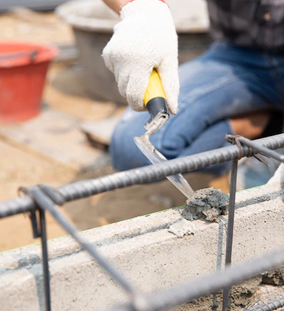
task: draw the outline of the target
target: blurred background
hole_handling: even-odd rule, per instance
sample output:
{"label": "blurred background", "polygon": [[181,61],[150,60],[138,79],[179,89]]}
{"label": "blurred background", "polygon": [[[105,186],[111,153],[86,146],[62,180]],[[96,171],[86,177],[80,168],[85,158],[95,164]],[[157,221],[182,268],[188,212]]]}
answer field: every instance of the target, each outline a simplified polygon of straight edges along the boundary
{"label": "blurred background", "polygon": [[[88,178],[94,178],[115,172],[109,158],[108,149],[110,138],[117,120],[126,108],[126,102],[119,94],[112,74],[106,68],[101,57],[102,50],[111,37],[113,26],[119,21],[119,17],[104,5],[101,0],[82,0],[69,2],[58,0],[0,0],[0,196],[1,201],[17,197],[17,189],[21,186],[29,186],[39,183],[45,183],[56,186]],[[80,230],[84,230],[184,204],[186,199],[167,181],[151,185],[139,186],[110,192],[68,204],[62,209]],[[179,37],[179,59],[181,63],[191,59],[202,53],[210,42],[205,1],[170,0],[169,3],[172,10]],[[0,252],[36,242],[32,237],[31,227],[28,215],[19,215],[0,220]],[[226,177],[217,179],[213,176],[203,173],[193,173],[186,176],[194,189],[213,186],[228,193],[228,182]],[[48,238],[54,238],[66,234],[48,217]]]}

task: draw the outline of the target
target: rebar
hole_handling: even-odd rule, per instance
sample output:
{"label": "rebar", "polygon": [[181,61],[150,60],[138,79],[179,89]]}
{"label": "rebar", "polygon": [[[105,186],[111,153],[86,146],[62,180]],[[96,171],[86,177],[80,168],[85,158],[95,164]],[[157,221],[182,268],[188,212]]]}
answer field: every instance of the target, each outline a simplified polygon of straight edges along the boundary
{"label": "rebar", "polygon": [[[164,162],[156,165],[152,165],[123,172],[117,173],[96,179],[78,182],[60,187],[58,191],[66,201],[70,201],[91,196],[97,194],[102,193],[107,191],[139,184],[144,184],[154,182],[175,174],[191,172],[200,169],[213,165],[239,158],[239,150],[237,146],[230,146],[222,148]],[[32,207],[32,200],[27,196],[0,203],[0,219],[9,216],[30,211]],[[274,136],[257,140],[255,142],[271,149],[275,149],[284,147],[284,134],[280,134]],[[253,155],[253,151],[247,147],[243,147],[243,156]]]}
{"label": "rebar", "polygon": [[[253,307],[246,309],[242,311],[270,311],[277,310],[282,307],[284,307],[284,296],[271,300],[268,302],[264,304],[260,304]],[[280,311],[284,309],[279,310]]]}
{"label": "rebar", "polygon": [[[6,217],[16,214],[30,211],[35,235],[37,235],[37,228],[35,212],[39,208],[42,240],[42,248],[46,298],[46,310],[50,311],[50,296],[48,262],[45,221],[45,211],[49,211],[56,221],[105,269],[130,295],[131,303],[115,308],[115,310],[138,310],[142,311],[159,310],[166,310],[210,293],[215,293],[222,289],[229,294],[229,290],[232,285],[245,281],[262,273],[279,267],[284,264],[284,249],[275,252],[236,266],[231,266],[235,203],[237,165],[239,157],[250,156],[257,151],[284,162],[284,157],[268,149],[275,149],[284,147],[284,133],[271,137],[262,139],[252,142],[242,137],[238,137],[239,142],[246,145],[232,146],[169,161],[159,164],[131,170],[91,180],[79,182],[61,187],[54,190],[47,186],[42,185],[31,188],[24,197],[0,203],[0,218]],[[228,224],[226,258],[226,265],[225,269],[206,276],[151,295],[145,296],[135,289],[129,281],[111,264],[98,252],[94,246],[86,241],[78,231],[64,216],[54,204],[62,205],[64,202],[86,197],[107,191],[137,184],[144,184],[159,180],[171,175],[189,172],[212,165],[225,162],[232,160],[232,169],[230,193],[230,204]],[[229,305],[225,294],[223,310],[226,310]],[[278,308],[284,306],[273,301],[274,305]],[[267,309],[253,309],[254,311],[263,310]]]}
{"label": "rebar", "polygon": [[[230,186],[229,208],[228,215],[227,238],[226,241],[226,248],[225,265],[230,267],[232,260],[233,237],[234,226],[235,206],[235,200],[236,188],[237,178],[238,160],[232,160]],[[222,311],[225,311],[230,310],[230,297],[231,289],[230,287],[226,287],[223,292],[223,302]]]}
{"label": "rebar", "polygon": [[45,300],[45,310],[47,311],[51,311],[51,304],[50,283],[49,265],[48,258],[48,252],[47,239],[46,224],[45,211],[41,209],[39,212],[40,216],[40,226],[41,244],[42,252],[43,280],[44,290],[45,296],[44,294]]}
{"label": "rebar", "polygon": [[[135,305],[147,305],[147,303],[144,299],[142,293],[141,295],[123,275],[103,256],[97,250],[94,246],[86,240],[76,228],[63,214],[55,205],[53,201],[38,187],[34,187],[30,189],[30,193],[31,193],[36,206],[39,208],[41,217],[41,223],[43,223],[44,212],[48,211],[60,226],[66,230],[66,232],[70,234],[81,246],[84,249],[96,260],[103,269],[129,293]],[[43,252],[46,261],[48,260],[46,239],[42,245],[45,252]],[[48,266],[44,265],[44,272],[45,280],[47,280],[46,275],[49,278]],[[46,300],[47,306],[46,310],[49,311],[50,309],[50,298],[49,300],[49,306]],[[45,281],[45,290],[49,289],[49,280],[47,285]],[[135,309],[144,309],[138,307]],[[43,229],[45,228],[44,224],[42,228]],[[44,236],[46,238],[46,232]]]}
{"label": "rebar", "polygon": [[284,162],[284,156],[272,150],[268,150],[259,144],[243,137],[239,136],[238,138],[240,142],[241,143],[251,148],[252,148],[260,153],[264,153],[264,154],[277,160],[281,162]]}
{"label": "rebar", "polygon": [[[152,311],[157,311],[168,310],[190,301],[209,294],[214,293],[238,283],[240,283],[257,276],[263,272],[272,270],[278,268],[284,264],[284,249],[282,249],[250,261],[245,262],[239,265],[234,266],[230,266],[222,270],[200,278],[178,285],[166,290],[163,290],[155,294],[149,295],[148,300]],[[112,311],[133,311],[131,304],[127,304],[111,308]]]}

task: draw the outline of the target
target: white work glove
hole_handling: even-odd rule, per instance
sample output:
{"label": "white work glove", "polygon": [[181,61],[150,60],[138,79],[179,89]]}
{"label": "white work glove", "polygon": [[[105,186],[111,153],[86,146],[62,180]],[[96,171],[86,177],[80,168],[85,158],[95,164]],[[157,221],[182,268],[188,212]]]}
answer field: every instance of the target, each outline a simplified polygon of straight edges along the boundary
{"label": "white work glove", "polygon": [[169,111],[173,114],[177,113],[179,87],[178,72],[178,54],[177,35],[171,13],[167,4],[159,0],[135,0],[122,7],[121,14],[122,21],[115,26],[113,36],[103,51],[103,57],[107,68],[114,73],[118,86],[119,91],[122,96],[126,97],[131,108],[136,111],[140,111],[145,109],[143,101],[144,96],[152,69],[156,68],[160,76],[167,99]]}

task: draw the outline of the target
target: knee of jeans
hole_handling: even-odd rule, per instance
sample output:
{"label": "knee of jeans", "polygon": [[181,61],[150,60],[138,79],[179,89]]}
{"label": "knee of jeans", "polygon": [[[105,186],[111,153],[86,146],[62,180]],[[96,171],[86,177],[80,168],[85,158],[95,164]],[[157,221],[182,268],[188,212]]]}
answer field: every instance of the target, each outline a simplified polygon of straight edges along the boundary
{"label": "knee of jeans", "polygon": [[181,152],[185,149],[184,142],[178,139],[170,139],[172,138],[167,136],[165,132],[166,128],[165,129],[161,129],[155,134],[150,139],[155,148],[156,148],[168,159],[173,159],[178,157]]}
{"label": "knee of jeans", "polygon": [[125,122],[125,120],[121,120],[116,127],[111,138],[110,149],[109,149],[113,166],[116,170],[122,171],[139,167],[149,164],[148,160],[145,157],[135,144],[134,139],[135,136],[141,136],[143,133],[143,125],[141,130],[136,128],[132,121],[132,120]]}
{"label": "knee of jeans", "polygon": [[130,137],[122,130],[124,129],[119,126],[118,125],[115,129],[111,138],[110,148],[109,149],[111,157],[113,167],[116,169],[120,171],[128,169],[127,163],[125,160],[127,157],[127,152],[131,152],[122,146],[128,145],[127,141],[128,139],[130,143]]}

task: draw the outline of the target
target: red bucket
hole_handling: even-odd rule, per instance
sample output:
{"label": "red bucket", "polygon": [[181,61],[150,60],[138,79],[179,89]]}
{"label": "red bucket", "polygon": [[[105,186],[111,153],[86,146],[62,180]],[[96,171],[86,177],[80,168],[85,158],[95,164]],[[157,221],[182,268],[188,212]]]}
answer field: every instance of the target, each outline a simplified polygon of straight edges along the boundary
{"label": "red bucket", "polygon": [[19,42],[0,42],[0,121],[8,123],[9,122],[15,122],[27,120],[38,115],[40,111],[40,104],[47,71],[50,61],[58,55],[58,51],[56,47],[38,44]]}

